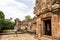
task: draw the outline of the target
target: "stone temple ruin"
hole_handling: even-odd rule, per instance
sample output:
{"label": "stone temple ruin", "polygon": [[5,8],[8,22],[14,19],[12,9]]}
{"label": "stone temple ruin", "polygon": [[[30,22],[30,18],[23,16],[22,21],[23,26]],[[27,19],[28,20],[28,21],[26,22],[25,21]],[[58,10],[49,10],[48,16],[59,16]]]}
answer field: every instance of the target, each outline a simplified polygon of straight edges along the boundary
{"label": "stone temple ruin", "polygon": [[43,40],[60,40],[60,0],[36,0],[36,3],[34,9],[34,13],[36,16],[36,34],[38,39]]}

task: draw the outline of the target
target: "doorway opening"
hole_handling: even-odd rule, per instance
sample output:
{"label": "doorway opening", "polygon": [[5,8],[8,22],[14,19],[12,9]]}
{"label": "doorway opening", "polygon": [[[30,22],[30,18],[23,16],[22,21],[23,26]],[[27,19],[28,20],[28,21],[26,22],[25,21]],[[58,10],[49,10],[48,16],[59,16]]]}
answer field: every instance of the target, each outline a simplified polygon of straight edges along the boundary
{"label": "doorway opening", "polygon": [[44,35],[47,35],[52,36],[51,27],[51,19],[47,19],[49,20],[43,20],[44,27],[43,25],[44,29]]}

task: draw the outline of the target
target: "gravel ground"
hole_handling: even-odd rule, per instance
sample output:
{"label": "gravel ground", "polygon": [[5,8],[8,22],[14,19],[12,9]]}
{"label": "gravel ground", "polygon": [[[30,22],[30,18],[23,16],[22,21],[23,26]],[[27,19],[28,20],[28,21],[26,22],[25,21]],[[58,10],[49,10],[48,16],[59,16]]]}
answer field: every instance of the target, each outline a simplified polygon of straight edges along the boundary
{"label": "gravel ground", "polygon": [[25,33],[27,34],[18,34],[18,37],[15,37],[14,34],[5,35],[1,35],[0,38],[0,40],[38,40],[34,38],[34,35],[29,34]]}

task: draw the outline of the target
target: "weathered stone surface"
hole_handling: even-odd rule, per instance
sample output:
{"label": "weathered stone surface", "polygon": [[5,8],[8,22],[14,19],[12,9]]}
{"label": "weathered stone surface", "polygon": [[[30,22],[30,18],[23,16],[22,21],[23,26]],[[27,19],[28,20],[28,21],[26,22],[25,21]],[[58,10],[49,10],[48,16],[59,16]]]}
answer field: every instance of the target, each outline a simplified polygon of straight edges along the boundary
{"label": "weathered stone surface", "polygon": [[[43,40],[55,40],[60,38],[60,0],[36,0],[36,4],[34,5],[36,5],[34,9],[34,13],[35,13],[37,17],[36,22],[36,32],[38,39]],[[51,29],[51,33],[52,35],[48,36],[50,35],[45,35],[46,30],[45,32],[47,22],[46,24],[44,21],[44,20],[47,21],[47,20],[51,20],[51,27],[50,25]],[[44,25],[44,23],[45,23],[45,24]]]}
{"label": "weathered stone surface", "polygon": [[[47,13],[47,12],[56,10],[56,9],[60,9],[60,0],[36,0],[37,2],[36,3],[36,7],[33,9],[35,9],[34,12],[37,16],[38,15],[42,13]],[[58,11],[60,10],[57,10]]]}

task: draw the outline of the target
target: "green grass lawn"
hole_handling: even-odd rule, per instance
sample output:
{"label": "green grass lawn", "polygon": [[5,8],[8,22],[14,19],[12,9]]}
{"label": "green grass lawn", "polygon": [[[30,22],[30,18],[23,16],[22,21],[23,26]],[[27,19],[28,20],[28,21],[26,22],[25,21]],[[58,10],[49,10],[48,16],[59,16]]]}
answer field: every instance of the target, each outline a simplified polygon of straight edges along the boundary
{"label": "green grass lawn", "polygon": [[[14,33],[14,29],[9,29],[7,30],[3,30],[3,33]],[[18,31],[18,33],[23,33],[20,31]]]}
{"label": "green grass lawn", "polygon": [[9,29],[7,30],[3,30],[4,33],[9,33],[14,32],[14,29]]}

